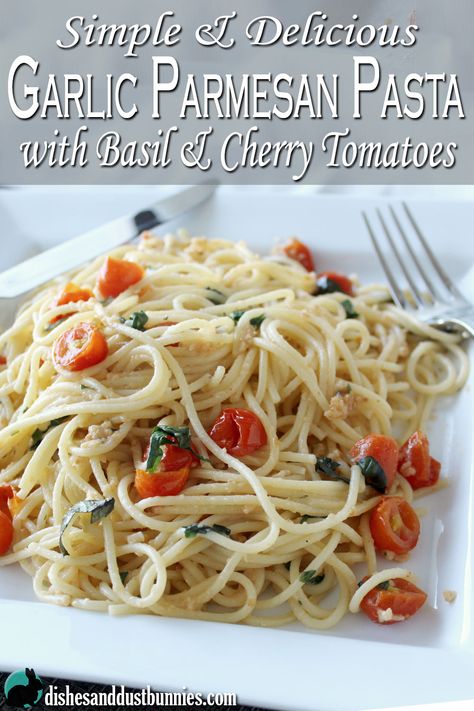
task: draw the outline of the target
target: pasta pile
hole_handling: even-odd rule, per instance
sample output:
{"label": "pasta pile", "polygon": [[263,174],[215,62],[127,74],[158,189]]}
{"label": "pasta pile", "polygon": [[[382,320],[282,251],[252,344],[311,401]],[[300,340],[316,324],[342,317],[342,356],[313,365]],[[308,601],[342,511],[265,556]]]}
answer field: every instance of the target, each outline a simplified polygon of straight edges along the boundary
{"label": "pasta pile", "polygon": [[[0,338],[6,364],[0,372],[0,481],[14,485],[14,545],[0,560],[1,566],[17,562],[32,576],[35,593],[42,601],[114,614],[143,613],[273,626],[297,621],[321,630],[334,626],[350,610],[356,612],[366,591],[382,581],[411,575],[404,566],[380,571],[367,518],[381,497],[347,455],[353,443],[370,433],[395,435],[400,442],[426,425],[437,397],[458,392],[467,378],[468,362],[455,337],[418,323],[392,305],[387,289],[379,285],[357,286],[353,298],[339,292],[315,295],[315,275],[281,252],[261,258],[244,244],[178,234],[159,238],[150,234],[113,252],[114,257],[142,265],[144,277],[114,298],[103,299],[95,287],[104,256],[66,278],[95,294],[91,299],[55,306],[66,277],[47,286],[22,307],[14,323]],[[194,450],[201,457],[180,494],[140,499],[133,481],[156,425],[189,428]],[[246,409],[257,415],[267,434],[267,444],[249,455],[237,458],[217,445],[207,431],[225,407]],[[105,360],[82,371],[69,372],[56,364],[52,350],[61,334],[83,322],[101,329],[109,349]],[[411,501],[414,494],[407,480],[398,473],[388,493]],[[323,456],[339,462],[339,477],[329,478],[315,466]],[[72,506],[85,501],[109,502],[96,518],[86,506],[63,519]],[[131,314],[146,313],[146,324],[134,322]],[[370,578],[360,589],[356,584],[365,574]]]}

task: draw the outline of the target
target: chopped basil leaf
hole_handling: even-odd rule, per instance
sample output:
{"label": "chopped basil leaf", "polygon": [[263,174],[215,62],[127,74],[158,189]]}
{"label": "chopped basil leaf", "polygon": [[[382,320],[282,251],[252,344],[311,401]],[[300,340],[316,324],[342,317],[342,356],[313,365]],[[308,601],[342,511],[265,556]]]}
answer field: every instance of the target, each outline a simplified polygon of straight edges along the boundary
{"label": "chopped basil leaf", "polygon": [[350,319],[354,319],[359,317],[359,313],[354,310],[353,303],[348,299],[346,299],[341,302],[346,314],[346,318]]}
{"label": "chopped basil leaf", "polygon": [[324,579],[325,575],[323,574],[316,574],[316,570],[307,570],[300,574],[299,578],[302,583],[316,585],[321,583]]}
{"label": "chopped basil leaf", "polygon": [[331,279],[326,276],[321,276],[317,281],[316,285],[316,289],[314,295],[318,295],[329,294],[338,292],[345,293],[338,283]]}
{"label": "chopped basil leaf", "polygon": [[112,496],[111,498],[99,500],[84,500],[72,506],[65,514],[62,521],[60,530],[59,545],[61,552],[63,556],[70,555],[63,543],[62,538],[66,529],[76,514],[83,513],[91,513],[90,523],[95,523],[109,515],[114,508],[115,500]]}
{"label": "chopped basil leaf", "polygon": [[235,311],[230,314],[230,318],[232,318],[237,325],[238,322],[245,312],[244,310],[237,310],[239,311]]}
{"label": "chopped basil leaf", "polygon": [[175,445],[182,449],[189,451],[203,461],[210,461],[195,452],[191,445],[191,437],[189,427],[176,427],[163,425],[155,427],[151,433],[149,447],[148,455],[145,466],[147,472],[154,473],[159,465],[163,456],[163,445]]}
{"label": "chopped basil leaf", "polygon": [[199,534],[205,535],[210,532],[214,532],[226,536],[230,536],[231,530],[224,526],[217,524],[210,525],[192,524],[184,528],[186,538],[192,538]]}
{"label": "chopped basil leaf", "polygon": [[210,293],[205,297],[215,305],[220,305],[226,302],[227,296],[218,290],[212,287],[206,287],[206,291]]}
{"label": "chopped basil leaf", "polygon": [[264,320],[266,318],[264,314],[261,314],[261,315],[254,317],[250,319],[250,324],[256,328],[259,328]]}
{"label": "chopped basil leaf", "polygon": [[126,319],[120,316],[120,321],[125,325],[140,331],[144,331],[146,323],[148,322],[149,318],[145,312],[143,310],[134,312]]}
{"label": "chopped basil leaf", "polygon": [[69,416],[67,416],[60,418],[51,420],[48,426],[43,430],[36,428],[32,434],[32,443],[29,450],[35,450],[39,445],[43,439],[47,432],[48,432],[53,428],[61,424],[67,420]]}
{"label": "chopped basil leaf", "polygon": [[319,516],[307,515],[303,515],[300,520],[300,523],[305,523],[310,520],[313,519],[325,520],[326,516]]}
{"label": "chopped basil leaf", "polygon": [[93,388],[90,388],[90,387],[83,384],[80,385],[81,390],[88,390]]}
{"label": "chopped basil leaf", "polygon": [[[250,324],[256,328],[259,328],[265,319],[265,315],[261,313],[261,315],[254,317],[250,319]],[[246,311],[243,310],[239,310],[231,313],[230,316],[234,321],[237,324]]]}
{"label": "chopped basil leaf", "polygon": [[49,332],[54,329],[62,323],[69,318],[70,314],[68,314],[47,325],[44,330],[46,331],[44,332]]}
{"label": "chopped basil leaf", "polygon": [[336,481],[342,481],[348,485],[351,481],[346,477],[339,475],[337,471],[341,464],[327,457],[317,457],[316,470],[324,474],[329,478]]}
{"label": "chopped basil leaf", "polygon": [[122,585],[124,585],[128,576],[129,572],[127,571],[119,571],[119,575],[122,583]]}
{"label": "chopped basil leaf", "polygon": [[388,590],[390,587],[390,580],[389,580],[379,583],[376,587],[377,589],[384,590]]}
{"label": "chopped basil leaf", "polygon": [[387,478],[383,469],[377,461],[377,460],[370,456],[367,456],[356,462],[360,468],[367,484],[373,487],[377,491],[381,493],[385,493],[387,486]]}

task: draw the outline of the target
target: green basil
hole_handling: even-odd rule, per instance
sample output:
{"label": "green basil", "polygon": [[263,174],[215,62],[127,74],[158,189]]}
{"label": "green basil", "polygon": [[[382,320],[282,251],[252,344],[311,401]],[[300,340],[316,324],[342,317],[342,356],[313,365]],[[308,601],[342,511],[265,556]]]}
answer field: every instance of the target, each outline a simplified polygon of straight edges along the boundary
{"label": "green basil", "polygon": [[340,468],[340,463],[333,460],[328,457],[317,457],[316,470],[322,473],[330,479],[337,481],[341,481],[347,484],[351,482],[348,478],[341,475],[336,471]]}
{"label": "green basil", "polygon": [[313,519],[325,520],[326,516],[319,516],[307,515],[303,515],[300,520],[300,523],[305,523],[310,520]]}
{"label": "green basil", "polygon": [[250,324],[256,328],[259,328],[264,320],[266,318],[264,314],[261,314],[261,315],[254,317],[250,319]]}
{"label": "green basil", "polygon": [[[261,315],[254,317],[250,319],[250,323],[253,327],[258,328],[260,327],[262,323],[265,319],[265,315],[261,313]],[[239,310],[231,313],[230,316],[234,321],[237,324],[246,311],[243,310]]]}
{"label": "green basil", "polygon": [[146,471],[153,473],[157,470],[163,456],[163,445],[175,445],[182,449],[189,451],[203,461],[209,461],[207,458],[203,457],[194,451],[191,444],[191,437],[189,428],[187,426],[181,427],[177,427],[162,425],[154,428],[151,434],[148,455],[145,466]]}
{"label": "green basil", "polygon": [[344,299],[341,303],[345,311],[347,320],[348,319],[354,319],[359,317],[359,313],[354,310],[353,302],[348,299]]}
{"label": "green basil", "polygon": [[61,553],[65,556],[69,554],[63,543],[62,539],[65,531],[72,520],[77,514],[84,513],[91,513],[90,523],[96,523],[110,514],[114,508],[115,500],[112,496],[111,498],[99,500],[84,500],[70,507],[63,518],[60,529],[59,545]]}
{"label": "green basil", "polygon": [[316,288],[314,295],[319,295],[337,293],[345,293],[338,283],[331,279],[326,276],[322,276],[317,279]]}
{"label": "green basil", "polygon": [[134,312],[126,319],[120,316],[120,321],[125,325],[140,331],[144,331],[149,318],[143,310],[139,310],[141,311]]}
{"label": "green basil", "polygon": [[307,584],[315,585],[320,584],[324,580],[325,576],[324,574],[316,574],[316,570],[307,570],[300,574],[299,578],[302,583]]}
{"label": "green basil", "polygon": [[205,297],[215,305],[220,305],[226,302],[227,298],[225,294],[217,289],[210,287],[204,287],[210,293]]}
{"label": "green basil", "polygon": [[230,313],[230,318],[237,324],[238,322],[244,314],[246,312],[243,310],[238,310]]}
{"label": "green basil", "polygon": [[377,460],[370,456],[367,456],[356,462],[360,468],[367,484],[373,487],[377,491],[381,493],[385,493],[387,486],[387,477],[383,469],[377,461]]}
{"label": "green basil", "polygon": [[185,527],[185,538],[192,538],[199,534],[204,535],[208,533],[213,532],[226,536],[230,536],[231,530],[224,526],[217,524],[210,525],[196,524],[192,524]]}
{"label": "green basil", "polygon": [[60,418],[51,420],[48,426],[43,430],[38,428],[34,430],[31,437],[32,441],[30,448],[30,450],[35,450],[39,445],[45,436],[50,430],[66,421],[69,416],[65,416]]}

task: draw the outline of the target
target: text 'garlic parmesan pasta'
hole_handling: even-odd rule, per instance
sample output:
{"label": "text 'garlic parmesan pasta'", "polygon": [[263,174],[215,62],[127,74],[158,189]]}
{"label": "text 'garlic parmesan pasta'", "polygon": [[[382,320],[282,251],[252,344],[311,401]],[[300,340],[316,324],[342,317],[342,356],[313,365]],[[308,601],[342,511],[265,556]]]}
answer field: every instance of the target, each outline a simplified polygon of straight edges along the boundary
{"label": "text 'garlic parmesan pasta'", "polygon": [[[0,372],[1,424],[0,436],[1,482],[15,485],[14,543],[0,565],[18,562],[32,576],[36,596],[47,602],[119,614],[136,612],[273,626],[297,620],[317,630],[332,627],[350,610],[355,613],[365,592],[391,575],[407,577],[405,567],[379,573],[367,516],[381,498],[346,454],[355,442],[369,433],[395,434],[400,442],[416,430],[424,428],[437,396],[455,393],[467,379],[468,361],[456,338],[419,323],[392,305],[386,288],[375,285],[357,287],[348,313],[345,293],[314,295],[315,275],[281,253],[260,258],[244,244],[179,235],[160,238],[145,234],[138,245],[125,245],[112,255],[142,265],[145,277],[114,298],[104,300],[95,287],[104,256],[67,278],[93,294],[93,298],[55,306],[66,279],[50,284],[23,306],[13,325],[0,339],[7,363]],[[134,484],[135,469],[140,468],[151,431],[157,425],[188,426],[200,460],[180,494],[139,499]],[[264,426],[268,443],[252,454],[238,459],[219,447],[206,433],[225,407],[252,410]],[[53,346],[62,332],[87,322],[103,331],[109,351],[105,360],[79,373],[62,369],[53,359]],[[63,535],[67,556],[59,547],[61,522],[69,508],[79,502],[114,498],[113,511],[93,524],[90,514],[76,514]],[[339,461],[346,481],[327,480],[316,469],[316,458],[325,456]],[[411,501],[413,493],[408,481],[398,474],[389,492]],[[143,311],[148,318],[143,330],[131,325],[130,314]],[[205,534],[186,537],[185,528],[197,523],[211,527]],[[368,573],[371,578],[358,593],[357,581]],[[216,524],[231,530],[228,536],[211,529]]]}

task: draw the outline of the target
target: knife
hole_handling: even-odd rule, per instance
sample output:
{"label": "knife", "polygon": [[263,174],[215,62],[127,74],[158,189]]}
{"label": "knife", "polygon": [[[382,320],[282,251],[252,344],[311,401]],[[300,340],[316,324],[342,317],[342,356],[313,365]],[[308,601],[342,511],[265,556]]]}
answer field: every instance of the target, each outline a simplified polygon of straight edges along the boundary
{"label": "knife", "polygon": [[159,201],[134,214],[119,218],[39,254],[5,271],[0,274],[0,298],[9,299],[19,296],[60,275],[136,237],[145,230],[149,230],[165,223],[187,212],[210,198],[217,186],[205,183],[186,189]]}

